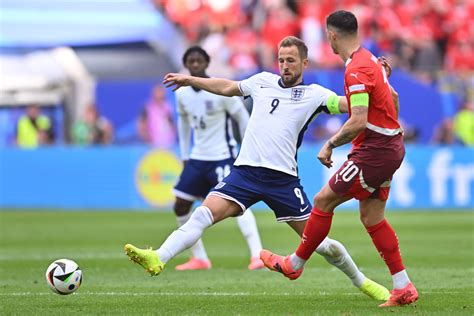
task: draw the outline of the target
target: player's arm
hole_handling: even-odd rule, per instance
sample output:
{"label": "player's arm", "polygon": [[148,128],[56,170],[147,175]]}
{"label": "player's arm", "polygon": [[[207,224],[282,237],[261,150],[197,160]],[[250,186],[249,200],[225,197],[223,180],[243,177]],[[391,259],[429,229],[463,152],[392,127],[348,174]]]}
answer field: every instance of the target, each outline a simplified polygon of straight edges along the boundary
{"label": "player's arm", "polygon": [[351,115],[350,117],[337,133],[328,140],[318,154],[318,158],[322,164],[329,168],[332,167],[333,162],[331,159],[333,149],[343,145],[352,141],[359,133],[365,129],[368,118],[368,114],[369,96],[367,92],[353,94],[350,96],[351,108]]}
{"label": "player's arm", "polygon": [[[378,59],[381,64],[385,70],[385,71],[387,78],[391,78],[390,77],[392,73],[392,69],[390,64],[386,58],[387,57],[382,56],[378,58]],[[397,91],[388,83],[391,93],[393,101],[395,105],[397,117],[398,119],[399,109],[399,99]]]}
{"label": "player's arm", "polygon": [[238,82],[222,78],[208,78],[196,77],[182,74],[174,73],[169,73],[165,75],[163,82],[167,87],[173,87],[173,92],[183,86],[192,86],[199,89],[205,90],[211,93],[226,96],[242,96],[240,89],[238,87]]}
{"label": "player's arm", "polygon": [[346,97],[344,96],[343,96],[332,95],[328,98],[326,107],[327,106],[329,114],[333,115],[336,114],[347,113],[348,111],[348,105]]}
{"label": "player's arm", "polygon": [[396,90],[389,84],[389,85],[391,92],[392,98],[395,106],[397,117],[398,120],[399,110],[399,96]]}
{"label": "player's arm", "polygon": [[348,113],[348,109],[349,105],[348,106],[347,98],[344,96],[338,96],[339,104],[339,113]]}
{"label": "player's arm", "polygon": [[333,148],[341,146],[352,141],[359,133],[365,129],[367,124],[368,116],[369,95],[366,91],[361,93],[353,94],[350,96],[351,106],[351,115],[344,125],[341,128],[327,143]]}

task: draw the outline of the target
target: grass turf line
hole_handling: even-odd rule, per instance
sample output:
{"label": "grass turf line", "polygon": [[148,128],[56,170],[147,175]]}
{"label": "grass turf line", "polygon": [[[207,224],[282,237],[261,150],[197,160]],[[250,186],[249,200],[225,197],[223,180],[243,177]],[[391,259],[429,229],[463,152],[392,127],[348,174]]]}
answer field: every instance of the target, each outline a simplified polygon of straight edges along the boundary
{"label": "grass turf line", "polygon": [[[158,246],[175,227],[176,221],[172,213],[76,212],[15,212],[1,211],[0,219],[0,315],[19,314],[108,314],[221,315],[226,314],[257,315],[385,315],[390,311],[410,315],[470,315],[474,313],[472,300],[474,292],[474,242],[473,238],[474,212],[388,212],[388,217],[398,235],[405,264],[411,277],[420,291],[420,301],[414,306],[382,310],[377,307],[378,303],[367,298],[351,285],[344,275],[330,266],[318,255],[313,256],[301,278],[290,282],[278,274],[265,271],[247,271],[248,250],[233,218],[208,229],[204,237],[205,245],[214,267],[210,271],[174,272],[174,266],[186,260],[188,252],[170,261],[161,276],[151,278],[138,266],[128,261],[122,250],[125,243],[130,242],[140,246]],[[370,238],[359,221],[357,212],[335,214],[331,236],[343,243],[366,275],[387,286],[392,286],[389,273],[372,244]],[[68,258],[77,261],[84,273],[84,281],[77,293],[67,296],[56,295],[47,288],[43,275],[49,263],[58,258]],[[284,224],[277,224],[270,212],[257,212],[256,215],[264,247],[285,255],[295,249],[299,242],[298,237]]]}

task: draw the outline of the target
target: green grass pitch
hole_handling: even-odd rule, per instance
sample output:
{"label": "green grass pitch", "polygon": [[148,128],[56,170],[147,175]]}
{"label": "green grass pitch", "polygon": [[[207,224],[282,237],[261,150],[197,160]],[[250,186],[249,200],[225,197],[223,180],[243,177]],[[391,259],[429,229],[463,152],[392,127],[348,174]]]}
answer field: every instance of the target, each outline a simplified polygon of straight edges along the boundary
{"label": "green grass pitch", "polygon": [[[376,303],[359,292],[343,274],[333,268],[317,255],[313,256],[301,278],[295,281],[289,281],[276,273],[265,271],[247,271],[249,255],[246,245],[234,219],[227,220],[208,230],[204,236],[205,245],[214,267],[209,271],[175,272],[173,267],[187,259],[187,252],[169,262],[162,275],[151,278],[137,265],[129,261],[123,252],[123,245],[128,242],[141,246],[158,246],[175,227],[176,221],[172,213],[146,212],[77,212],[13,211],[2,210],[0,214],[0,315],[7,315],[100,315],[134,314],[141,315],[388,315],[393,313],[412,315],[474,315],[474,212],[388,212],[388,218],[398,234],[405,265],[420,294],[420,300],[414,305],[399,308],[379,309]],[[390,288],[392,279],[358,218],[357,212],[342,212],[335,215],[331,236],[343,242],[365,274]],[[56,258],[74,259],[84,272],[83,284],[76,293],[66,296],[55,295],[47,288],[44,275],[47,266]],[[287,225],[276,223],[271,212],[257,212],[256,216],[264,247],[282,254],[289,254],[300,241]]]}

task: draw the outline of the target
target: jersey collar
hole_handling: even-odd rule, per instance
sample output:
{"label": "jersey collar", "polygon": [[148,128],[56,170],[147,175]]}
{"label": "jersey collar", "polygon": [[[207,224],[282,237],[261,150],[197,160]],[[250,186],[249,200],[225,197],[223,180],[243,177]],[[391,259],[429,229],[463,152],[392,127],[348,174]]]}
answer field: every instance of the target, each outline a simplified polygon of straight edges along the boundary
{"label": "jersey collar", "polygon": [[304,80],[300,83],[297,85],[289,87],[285,87],[282,82],[282,81],[281,77],[278,81],[279,86],[285,89],[290,88],[296,87],[298,86],[305,85]]}
{"label": "jersey collar", "polygon": [[361,50],[362,46],[359,46],[350,56],[346,61],[345,66],[347,67],[352,60],[355,53],[359,52]]}

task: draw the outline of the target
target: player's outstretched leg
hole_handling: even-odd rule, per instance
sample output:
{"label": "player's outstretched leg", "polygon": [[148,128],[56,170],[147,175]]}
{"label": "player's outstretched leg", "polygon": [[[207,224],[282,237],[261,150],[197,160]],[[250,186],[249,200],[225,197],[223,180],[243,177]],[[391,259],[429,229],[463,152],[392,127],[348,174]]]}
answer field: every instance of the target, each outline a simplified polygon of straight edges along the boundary
{"label": "player's outstretched leg", "polygon": [[141,249],[134,246],[130,244],[126,244],[124,248],[126,255],[133,261],[141,265],[151,276],[155,276],[160,274],[163,270],[165,265],[160,259],[156,252],[151,249]]}
{"label": "player's outstretched leg", "polygon": [[361,272],[344,246],[339,242],[329,238],[325,238],[315,251],[324,257],[328,263],[336,267],[349,277],[352,282],[360,291],[373,299],[381,301],[385,301],[389,298],[390,294],[387,288],[375,282],[368,278]]}
{"label": "player's outstretched leg", "polygon": [[248,266],[248,270],[256,270],[264,268],[264,265],[259,256],[262,246],[254,214],[249,207],[242,215],[237,217],[237,222],[240,229],[248,245],[251,254],[250,263]]}
{"label": "player's outstretched leg", "polygon": [[[182,264],[176,266],[175,269],[179,271],[194,270],[206,270],[211,269],[212,265],[208,257],[203,243],[201,237],[190,249],[192,256],[188,261]],[[190,213],[181,216],[177,216],[177,220],[180,227],[186,223],[189,219],[191,215],[191,211]]]}
{"label": "player's outstretched leg", "polygon": [[199,206],[193,213],[188,221],[182,226],[173,232],[165,241],[160,248],[155,251],[149,249],[145,250],[137,248],[129,244],[125,246],[126,253],[131,259],[139,264],[152,275],[158,275],[162,271],[165,264],[172,258],[194,244],[202,235],[205,229],[209,227],[213,224],[213,215],[209,208],[205,206]]}

